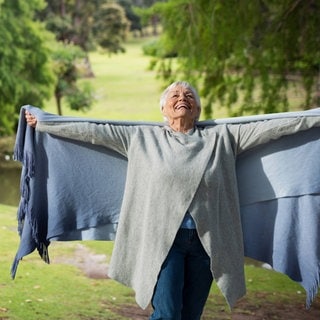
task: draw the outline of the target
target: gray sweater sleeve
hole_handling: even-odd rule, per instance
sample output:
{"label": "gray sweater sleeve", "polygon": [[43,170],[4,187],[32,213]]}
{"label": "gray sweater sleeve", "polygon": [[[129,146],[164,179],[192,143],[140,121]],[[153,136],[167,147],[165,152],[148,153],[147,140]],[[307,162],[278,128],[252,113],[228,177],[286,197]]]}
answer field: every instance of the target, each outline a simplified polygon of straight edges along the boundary
{"label": "gray sweater sleeve", "polygon": [[38,122],[36,128],[37,131],[44,132],[65,138],[89,143],[103,146],[113,150],[125,156],[126,156],[130,142],[131,136],[134,130],[135,126],[127,126],[104,124],[98,124],[87,122],[64,122],[60,123],[56,122]]}
{"label": "gray sweater sleeve", "polygon": [[283,136],[292,134],[315,127],[320,127],[320,116],[301,116],[303,117],[288,118],[276,119],[253,122],[237,125],[230,125],[229,128],[235,138],[237,146],[237,152],[238,154],[249,149],[267,142],[278,139]]}

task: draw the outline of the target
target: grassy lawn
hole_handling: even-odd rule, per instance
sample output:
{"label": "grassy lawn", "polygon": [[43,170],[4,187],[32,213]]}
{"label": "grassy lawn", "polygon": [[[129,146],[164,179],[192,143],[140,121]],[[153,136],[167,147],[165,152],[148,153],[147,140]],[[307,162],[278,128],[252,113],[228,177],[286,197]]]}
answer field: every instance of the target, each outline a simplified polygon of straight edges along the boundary
{"label": "grassy lawn", "polygon": [[[0,276],[0,320],[7,319],[13,320],[24,319],[34,320],[39,319],[55,320],[62,319],[76,320],[123,319],[147,319],[148,312],[143,312],[136,306],[133,291],[109,279],[94,279],[86,277],[80,269],[69,264],[59,263],[54,262],[49,265],[45,264],[35,252],[26,257],[20,263],[15,281],[10,279],[9,272],[19,241],[16,231],[16,207],[0,205],[0,233],[1,253]],[[235,319],[234,314],[247,316],[270,309],[274,310],[274,316],[267,318],[260,317],[252,319],[283,319],[281,315],[285,307],[296,308],[305,315],[319,315],[319,298],[312,312],[304,310],[305,295],[302,288],[281,274],[248,264],[246,269],[248,295],[238,303],[232,315],[216,286],[213,286],[205,310],[203,319]],[[59,242],[49,247],[50,256],[52,261],[61,256],[72,258],[79,242]],[[112,249],[112,242],[89,241],[80,243],[88,247],[94,254],[104,254],[108,262]],[[306,317],[302,319],[310,319]]]}
{"label": "grassy lawn", "polygon": [[[118,314],[111,311],[108,306],[116,306],[133,302],[133,295],[131,290],[109,279],[89,279],[77,268],[67,264],[59,264],[53,263],[49,265],[44,263],[36,252],[31,254],[21,261],[18,270],[15,281],[10,279],[10,272],[11,264],[18,246],[19,239],[16,230],[16,207],[0,205],[0,219],[1,223],[0,230],[1,255],[0,274],[0,319],[71,319],[120,319]],[[50,247],[50,256],[53,261],[57,255],[72,255],[78,242],[62,243]],[[92,242],[87,244],[98,252],[103,251],[107,256],[112,251],[112,242]]]}
{"label": "grassy lawn", "polygon": [[[16,207],[0,205],[0,243],[1,247],[0,280],[0,319],[23,320],[57,320],[66,319],[70,320],[129,319],[147,319],[148,312],[142,312],[135,304],[133,291],[109,279],[95,279],[87,277],[78,267],[63,263],[54,263],[47,265],[41,260],[37,253],[33,253],[20,262],[16,278],[13,282],[10,277],[10,268],[19,243],[19,238],[16,231]],[[141,42],[137,41],[127,44],[127,53],[110,56],[97,52],[90,55],[95,78],[85,80],[92,82],[96,93],[96,102],[92,109],[85,113],[75,113],[64,107],[64,115],[83,116],[91,118],[162,121],[159,109],[159,97],[162,84],[155,76],[155,72],[148,70],[149,59],[143,56],[141,49]],[[311,313],[304,310],[305,294],[302,288],[283,275],[247,263],[246,270],[248,294],[236,307],[232,315],[217,288],[213,286],[205,311],[203,319],[313,319],[320,318],[319,297]],[[79,242],[57,243],[49,247],[50,256],[53,262],[62,256],[73,258]],[[112,242],[91,242],[81,242],[95,254],[104,254],[107,262],[112,252]],[[46,111],[56,113],[55,101],[51,100],[46,103]],[[302,313],[302,318],[292,317],[297,309]],[[288,310],[287,316],[283,316],[283,310]],[[307,318],[310,314],[314,318]]]}
{"label": "grassy lawn", "polygon": [[[64,107],[63,112],[64,115],[84,116],[92,118],[105,119],[139,120],[162,121],[162,117],[159,111],[159,98],[162,91],[162,84],[160,80],[157,80],[155,72],[148,69],[149,63],[149,58],[143,55],[141,47],[142,43],[147,40],[136,40],[126,45],[126,54],[110,55],[97,52],[91,53],[90,58],[95,77],[83,80],[91,82],[95,92],[96,101],[91,110],[84,112],[76,112]],[[53,99],[47,102],[46,111],[53,113],[57,113],[55,104]]]}

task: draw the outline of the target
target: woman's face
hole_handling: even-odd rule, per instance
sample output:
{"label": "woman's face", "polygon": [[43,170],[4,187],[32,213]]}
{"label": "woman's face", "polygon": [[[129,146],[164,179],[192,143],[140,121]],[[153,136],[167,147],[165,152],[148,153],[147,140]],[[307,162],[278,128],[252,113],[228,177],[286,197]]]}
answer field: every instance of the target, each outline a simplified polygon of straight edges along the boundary
{"label": "woman's face", "polygon": [[193,92],[189,89],[182,86],[176,86],[168,92],[166,101],[164,106],[162,110],[163,115],[167,118],[169,122],[175,119],[182,118],[188,121],[194,121],[198,119],[200,115],[200,108],[197,104]]}

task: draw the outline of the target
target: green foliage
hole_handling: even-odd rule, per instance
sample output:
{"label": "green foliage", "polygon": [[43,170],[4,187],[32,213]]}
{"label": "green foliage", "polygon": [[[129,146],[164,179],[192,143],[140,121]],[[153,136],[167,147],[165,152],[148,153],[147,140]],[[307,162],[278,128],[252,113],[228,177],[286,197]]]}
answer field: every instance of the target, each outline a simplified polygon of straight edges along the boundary
{"label": "green foliage", "polygon": [[119,5],[115,3],[106,3],[101,5],[100,9],[96,12],[94,20],[95,20],[93,31],[94,36],[98,44],[103,48],[107,50],[112,53],[124,52],[124,47],[121,45],[126,38],[129,27],[129,22],[126,17],[124,9]]}
{"label": "green foliage", "polygon": [[147,9],[139,7],[134,7],[133,9],[136,15],[137,14],[140,18],[140,19],[142,26],[147,26],[149,24],[151,17],[153,13],[153,12],[150,11],[150,9]]}
{"label": "green foliage", "polygon": [[52,85],[54,81],[54,76],[50,67],[50,53],[46,42],[52,37],[45,29],[43,25],[34,19],[35,12],[43,8],[44,4],[43,0],[33,0],[29,1],[17,0],[5,0],[0,3],[0,104],[1,111],[0,120],[0,135],[9,134],[13,132],[17,119],[19,109],[22,104],[32,103],[41,106],[44,100],[49,97],[52,92]]}
{"label": "green foliage", "polygon": [[98,44],[110,52],[115,53],[119,51],[123,51],[122,42],[125,40],[129,25],[124,9],[119,5],[108,0],[97,0],[93,1],[79,0],[46,0],[47,6],[43,11],[39,13],[39,17],[46,23],[47,28],[55,34],[57,40],[66,43],[70,43],[81,47],[86,52],[94,50]]}
{"label": "green foliage", "polygon": [[84,82],[80,85],[72,88],[71,87],[66,98],[66,99],[71,109],[74,110],[78,111],[80,110],[84,111],[90,109],[94,101],[95,101],[94,96],[94,92],[92,87],[89,82]]}
{"label": "green foliage", "polygon": [[72,18],[71,16],[66,14],[62,17],[57,15],[53,15],[51,12],[51,14],[47,19],[45,23],[46,23],[46,28],[55,34],[58,41],[67,42],[67,43],[74,37],[74,33],[72,23]]}
{"label": "green foliage", "polygon": [[135,6],[133,9],[136,15],[140,16],[141,25],[147,29],[150,25],[152,28],[152,32],[154,36],[158,36],[158,29],[159,21],[160,21],[158,12],[154,9],[153,5],[157,6],[156,4],[164,1],[166,0],[153,0],[149,1],[144,1],[144,5]]}
{"label": "green foliage", "polygon": [[145,44],[142,49],[144,54],[147,55],[155,57],[168,58],[170,58],[177,57],[177,53],[173,50],[171,50],[170,45],[169,43],[161,40],[163,39],[153,39]]}
{"label": "green foliage", "polygon": [[88,51],[94,47],[94,43],[92,37],[92,32],[93,16],[99,5],[103,0],[90,1],[80,0],[45,0],[47,4],[46,8],[39,13],[39,18],[46,23],[46,27],[55,34],[57,40],[66,43],[71,43],[81,47],[84,51]]}
{"label": "green foliage", "polygon": [[268,113],[288,110],[288,93],[292,86],[304,90],[306,109],[312,104],[317,105],[316,97],[319,92],[316,87],[317,81],[319,87],[320,57],[320,35],[318,28],[320,21],[320,3],[314,1],[288,0],[277,2],[272,0],[262,1],[251,1],[215,0],[211,1],[197,0],[170,0],[165,3],[157,3],[151,8],[161,16],[164,33],[159,46],[178,55],[177,68],[172,69],[172,61],[160,55],[155,66],[167,82],[175,80],[179,77],[189,80],[199,88],[202,96],[206,98],[205,113],[207,117],[211,117],[213,103],[229,107],[229,115],[239,115],[251,113]]}
{"label": "green foliage", "polygon": [[52,56],[53,60],[54,71],[57,77],[57,80],[54,93],[56,100],[58,110],[58,114],[62,115],[62,98],[65,97],[70,108],[74,110],[85,110],[90,108],[94,100],[93,97],[93,91],[89,83],[84,83],[79,87],[78,81],[81,76],[82,62],[86,60],[86,54],[80,47],[70,44],[57,43],[56,48],[53,52]]}
{"label": "green foliage", "polygon": [[140,18],[134,11],[132,5],[132,1],[130,0],[117,0],[117,2],[120,6],[124,8],[126,17],[130,22],[130,31],[137,31],[141,32],[142,30],[142,28]]}

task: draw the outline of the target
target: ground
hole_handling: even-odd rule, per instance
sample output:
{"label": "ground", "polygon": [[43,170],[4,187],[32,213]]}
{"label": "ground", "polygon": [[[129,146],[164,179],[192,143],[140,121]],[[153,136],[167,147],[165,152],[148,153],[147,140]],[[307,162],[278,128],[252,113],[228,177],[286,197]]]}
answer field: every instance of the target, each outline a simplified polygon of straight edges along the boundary
{"label": "ground", "polygon": [[[232,313],[226,312],[225,301],[217,301],[216,309],[220,310],[219,314],[213,318],[219,320],[313,320],[320,319],[320,299],[317,299],[313,304],[310,310],[306,310],[304,304],[299,305],[295,304],[284,304],[280,300],[278,303],[270,302],[266,294],[261,293],[257,294],[257,301],[263,301],[263,303],[253,304],[246,298],[242,299],[237,305]],[[74,265],[83,271],[86,276],[95,279],[106,278],[106,271],[107,267],[106,256],[92,253],[87,247],[81,244],[77,244],[73,255],[56,257],[51,263],[62,263]],[[151,309],[143,310],[136,305],[123,305],[121,308],[110,305],[107,309],[113,309],[113,311],[123,317],[134,320],[146,320],[150,314]],[[201,320],[213,320],[212,315],[217,313],[206,309]]]}

